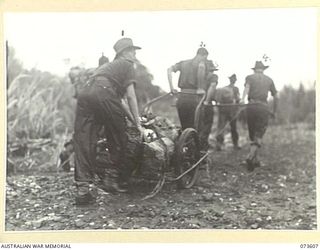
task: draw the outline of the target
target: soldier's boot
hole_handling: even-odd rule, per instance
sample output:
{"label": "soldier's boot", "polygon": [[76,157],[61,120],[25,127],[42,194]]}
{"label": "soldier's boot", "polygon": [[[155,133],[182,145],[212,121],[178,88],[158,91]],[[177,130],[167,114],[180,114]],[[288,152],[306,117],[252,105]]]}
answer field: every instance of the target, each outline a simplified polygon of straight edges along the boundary
{"label": "soldier's boot", "polygon": [[77,205],[87,205],[95,203],[97,195],[97,193],[94,187],[92,186],[87,182],[78,182],[76,183],[77,189],[77,193],[75,199],[76,206]]}
{"label": "soldier's boot", "polygon": [[216,136],[216,151],[222,151],[223,149],[224,142],[224,138],[223,134],[219,134],[221,135]]}
{"label": "soldier's boot", "polygon": [[234,149],[235,150],[241,150],[241,148],[238,144],[237,142],[236,145],[235,143],[233,147]]}
{"label": "soldier's boot", "polygon": [[264,167],[266,166],[266,164],[257,158],[256,159],[254,162],[255,168]]}
{"label": "soldier's boot", "polygon": [[70,155],[72,155],[67,153],[69,152],[64,151],[62,152],[61,152],[59,156],[60,160],[60,164],[59,168],[61,168],[66,172],[70,172],[71,167],[70,164]]}
{"label": "soldier's boot", "polygon": [[250,173],[251,172],[254,170],[255,166],[253,163],[252,159],[248,158],[246,160],[247,165],[247,169]]}
{"label": "soldier's boot", "polygon": [[120,175],[118,179],[119,186],[124,189],[128,189],[130,184],[129,177],[125,175]]}
{"label": "soldier's boot", "polygon": [[107,192],[114,193],[124,193],[128,192],[128,190],[120,186],[118,182],[119,180],[117,171],[113,170],[108,170],[105,176],[101,182],[100,188]]}
{"label": "soldier's boot", "polygon": [[234,140],[233,141],[233,146],[234,150],[240,150],[241,148],[238,143],[238,140],[236,139]]}
{"label": "soldier's boot", "polygon": [[222,151],[222,146],[224,145],[220,142],[217,142],[216,145],[216,151]]}
{"label": "soldier's boot", "polygon": [[252,172],[256,166],[255,163],[257,159],[257,155],[258,147],[256,144],[252,143],[250,146],[250,150],[249,155],[248,155],[246,160],[247,166],[247,170],[250,172]]}

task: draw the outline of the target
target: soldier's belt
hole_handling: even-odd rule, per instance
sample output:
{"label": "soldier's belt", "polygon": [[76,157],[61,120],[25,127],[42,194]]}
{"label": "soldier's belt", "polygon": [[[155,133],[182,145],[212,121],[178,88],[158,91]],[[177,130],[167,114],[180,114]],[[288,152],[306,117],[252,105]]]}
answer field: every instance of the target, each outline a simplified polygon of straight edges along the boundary
{"label": "soldier's belt", "polygon": [[187,94],[197,94],[197,90],[195,89],[181,89],[180,93]]}

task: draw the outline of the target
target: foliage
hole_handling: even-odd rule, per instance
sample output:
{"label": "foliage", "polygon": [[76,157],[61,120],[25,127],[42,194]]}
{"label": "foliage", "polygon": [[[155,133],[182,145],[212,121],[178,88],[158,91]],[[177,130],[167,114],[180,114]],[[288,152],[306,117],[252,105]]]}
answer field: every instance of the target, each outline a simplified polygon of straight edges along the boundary
{"label": "foliage", "polygon": [[[75,97],[76,91],[76,87],[82,87],[94,69],[86,69],[74,67],[70,69],[70,75],[63,77],[58,77],[49,73],[35,69],[25,70],[19,60],[15,56],[14,48],[8,48],[8,63],[7,74],[8,78],[7,91],[7,121],[8,157],[9,165],[32,167],[35,161],[32,160],[33,146],[38,143],[38,139],[46,138],[51,139],[52,145],[52,150],[48,150],[44,146],[42,152],[45,156],[50,151],[50,160],[46,159],[51,165],[55,165],[58,157],[56,154],[60,152],[62,148],[64,139],[71,137],[75,115],[76,101]],[[149,73],[146,67],[138,63],[138,73],[137,77],[139,83],[136,89],[140,108],[146,101],[160,94],[160,88],[156,86],[152,85],[153,76]],[[12,159],[18,155],[24,158],[17,160]],[[82,84],[76,86],[78,82]],[[37,162],[41,165],[43,162]]]}
{"label": "foliage", "polygon": [[277,117],[278,123],[283,124],[303,122],[306,122],[310,124],[312,128],[315,128],[315,87],[306,90],[302,82],[297,90],[291,86],[286,86],[280,91],[279,96],[279,100]]}
{"label": "foliage", "polygon": [[67,128],[71,129],[73,121],[75,102],[72,97],[72,90],[70,84],[66,83],[66,79],[61,79],[46,72],[43,72],[33,69],[17,76],[10,84],[7,91],[7,113],[8,135],[9,141],[14,138],[23,136],[31,139],[38,138],[44,138],[53,137],[56,133],[63,132]]}
{"label": "foliage", "polygon": [[12,48],[7,47],[7,70],[8,68],[7,75],[7,85],[8,85],[19,75],[23,72],[23,66],[21,62],[16,58],[15,54],[16,54],[14,49]]}

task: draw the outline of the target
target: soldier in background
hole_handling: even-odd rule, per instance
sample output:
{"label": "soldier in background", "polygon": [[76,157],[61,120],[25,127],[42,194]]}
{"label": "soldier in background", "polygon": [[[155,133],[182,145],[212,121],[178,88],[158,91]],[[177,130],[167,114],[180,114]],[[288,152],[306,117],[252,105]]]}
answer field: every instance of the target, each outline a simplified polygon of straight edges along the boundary
{"label": "soldier in background", "polygon": [[102,53],[102,55],[99,59],[99,64],[98,62],[99,67],[106,63],[109,63],[109,61],[108,57],[104,56],[104,53]]}
{"label": "soldier in background", "polygon": [[[69,74],[69,78],[72,84],[74,85],[75,89],[75,93],[74,98],[77,98],[78,96],[79,91],[82,89],[93,73],[95,69],[87,69],[81,68],[78,66],[71,68]],[[71,170],[71,163],[72,157],[71,157],[74,151],[74,149],[73,140],[71,139],[64,143],[64,148],[60,154],[59,157],[60,161],[60,165],[59,168],[62,168],[63,171],[68,172]],[[99,67],[106,63],[110,62],[109,61],[108,57],[104,56],[103,52],[102,55],[99,59],[98,61],[98,65]]]}
{"label": "soldier in background", "polygon": [[262,145],[262,139],[267,129],[270,112],[267,103],[268,94],[270,91],[273,98],[273,118],[276,111],[278,102],[277,93],[273,80],[269,77],[264,74],[264,70],[268,68],[268,66],[266,66],[260,61],[256,61],[254,68],[251,68],[254,70],[254,74],[247,76],[245,82],[245,87],[241,101],[243,104],[247,95],[249,104],[247,108],[247,121],[249,133],[250,141],[250,151],[247,157],[246,161],[247,167],[249,171],[253,171],[255,167],[261,166],[261,163],[258,158],[258,152]]}
{"label": "soldier in background", "polygon": [[[74,86],[75,90],[74,98],[78,99],[77,98],[81,89],[82,89],[93,73],[96,68],[91,68],[87,69],[78,66],[72,67],[69,72],[69,78],[71,82]],[[108,57],[104,56],[103,52],[102,55],[99,59],[98,62],[98,67],[102,66],[104,64],[109,62],[109,61]]]}
{"label": "soldier in background", "polygon": [[217,101],[221,104],[227,104],[218,108],[219,115],[218,122],[218,127],[216,139],[217,141],[216,150],[220,152],[224,143],[224,128],[228,122],[230,123],[231,133],[232,140],[234,149],[237,150],[241,149],[238,144],[239,136],[237,130],[237,118],[234,116],[237,114],[238,108],[234,106],[226,106],[232,104],[238,104],[240,101],[240,96],[239,89],[235,85],[237,78],[235,74],[233,74],[229,77],[230,83],[229,85],[218,90]]}

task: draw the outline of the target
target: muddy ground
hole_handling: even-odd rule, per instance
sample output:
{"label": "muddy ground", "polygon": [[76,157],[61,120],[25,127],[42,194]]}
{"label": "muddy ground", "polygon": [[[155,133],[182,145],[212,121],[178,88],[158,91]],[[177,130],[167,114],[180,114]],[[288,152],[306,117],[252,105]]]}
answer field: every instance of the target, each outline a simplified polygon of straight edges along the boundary
{"label": "muddy ground", "polygon": [[25,174],[19,174],[7,177],[5,225],[6,231],[51,230],[126,229],[275,229],[313,230],[317,228],[316,221],[316,177],[315,154],[315,131],[302,125],[292,126],[269,127],[265,139],[261,157],[266,166],[256,169],[251,173],[239,164],[245,157],[248,151],[248,146],[245,130],[241,139],[242,149],[238,151],[233,151],[228,142],[224,151],[220,152],[211,152],[209,172],[203,166],[200,171],[200,178],[193,188],[186,190],[177,189],[176,183],[166,183],[161,192],[151,199],[141,200],[151,188],[140,183],[127,194],[110,194],[99,190],[97,203],[90,206],[79,207],[74,205],[74,194],[73,173],[53,172],[36,172]]}

